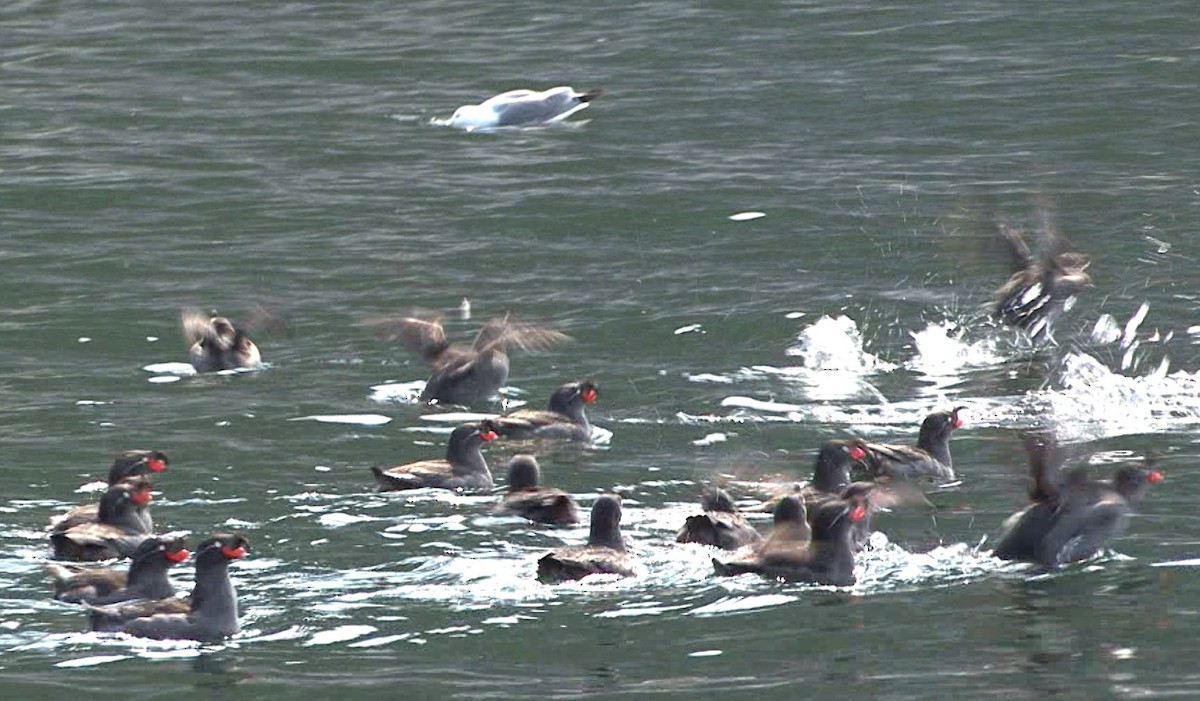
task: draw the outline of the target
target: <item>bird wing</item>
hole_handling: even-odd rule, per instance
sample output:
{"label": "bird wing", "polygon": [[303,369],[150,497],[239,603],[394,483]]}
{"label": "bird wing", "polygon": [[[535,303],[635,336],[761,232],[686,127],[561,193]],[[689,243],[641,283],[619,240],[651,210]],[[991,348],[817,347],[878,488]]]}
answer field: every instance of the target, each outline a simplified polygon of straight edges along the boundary
{"label": "bird wing", "polygon": [[433,372],[422,392],[421,401],[427,401],[442,397],[444,388],[452,388],[458,383],[466,381],[474,371],[479,361],[479,355],[471,351],[459,351],[454,348],[450,348],[447,353],[433,363]]}
{"label": "bird wing", "polygon": [[78,525],[96,522],[98,518],[99,508],[98,504],[92,503],[78,506],[65,513],[52,516],[49,523],[48,530],[55,532],[60,532],[68,530]]}
{"label": "bird wing", "polygon": [[1060,254],[1069,252],[1072,248],[1070,242],[1060,234],[1055,224],[1053,208],[1050,204],[1049,199],[1043,195],[1033,197],[1036,208],[1037,229],[1038,237],[1038,245],[1041,261],[1051,261]]}
{"label": "bird wing", "polygon": [[[181,326],[186,345],[189,348],[196,343],[204,340],[220,342],[222,340],[213,328],[211,323],[212,315],[204,312],[197,308],[185,308],[181,310]],[[223,345],[219,348],[224,349],[228,345]]]}
{"label": "bird wing", "polygon": [[432,363],[448,349],[449,345],[441,322],[442,316],[428,318],[406,317],[378,317],[365,319],[358,324],[375,327],[377,337],[383,340],[400,340],[406,349],[421,356],[427,362]]}
{"label": "bird wing", "polygon": [[604,573],[627,574],[631,569],[629,559],[627,554],[605,546],[584,545],[557,549],[552,554],[554,559],[569,569],[578,569],[585,570],[589,573]]}
{"label": "bird wing", "polygon": [[537,92],[527,89],[516,89],[493,96],[478,105],[481,107],[493,108],[498,105],[504,105],[519,101],[528,99],[538,94]]}
{"label": "bird wing", "polygon": [[568,418],[561,414],[545,410],[524,409],[492,419],[498,430],[502,435],[506,430],[529,430],[554,423],[569,422]]}
{"label": "bird wing", "polygon": [[239,328],[250,331],[265,331],[269,336],[284,335],[289,335],[289,321],[275,311],[260,304],[255,304],[249,317],[242,323],[237,324]]}
{"label": "bird wing", "polygon": [[571,340],[570,336],[561,332],[513,320],[510,315],[491,320],[481,329],[474,342],[473,348],[481,353],[491,350],[507,350],[513,348],[524,350],[545,350],[559,343]]}
{"label": "bird wing", "polygon": [[507,314],[505,316],[489,320],[479,331],[472,345],[473,350],[481,353],[498,347],[502,350],[505,336],[508,331],[511,316]]}
{"label": "bird wing", "polygon": [[1115,493],[1094,504],[1076,505],[1067,512],[1063,512],[1059,520],[1047,534],[1043,543],[1048,555],[1056,565],[1087,559],[1111,542],[1123,535],[1128,526],[1131,511],[1127,502]]}
{"label": "bird wing", "polygon": [[547,487],[533,487],[508,493],[495,508],[493,513],[519,515],[539,523],[566,524],[578,522],[577,509],[571,497],[560,489]]}
{"label": "bird wing", "polygon": [[992,553],[998,559],[1032,562],[1039,562],[1048,566],[1053,566],[1053,562],[1044,562],[1042,555],[1042,543],[1045,536],[1053,527],[1056,522],[1056,506],[1048,503],[1032,504],[1010,516],[1004,523],[1003,530]]}
{"label": "bird wing", "polygon": [[946,472],[947,468],[923,450],[912,446],[870,443],[865,445],[867,454],[863,461],[875,476],[886,476],[910,479],[947,477]]}
{"label": "bird wing", "polygon": [[495,112],[498,126],[513,126],[541,124],[560,120],[573,113],[588,106],[587,102],[581,101],[579,95],[569,88],[556,88],[538,93],[527,91],[512,91],[492,98],[482,104]]}
{"label": "bird wing", "polygon": [[1031,500],[1035,502],[1048,501],[1058,498],[1063,487],[1066,478],[1062,470],[1063,457],[1053,437],[1035,437],[1027,438],[1025,443],[1029,458],[1029,478],[1028,491]]}
{"label": "bird wing", "polygon": [[1006,220],[1002,219],[997,222],[997,231],[1009,255],[1010,269],[1014,274],[1025,270],[1035,263],[1035,258],[1024,236],[1023,231],[1011,226]]}
{"label": "bird wing", "polygon": [[449,462],[443,459],[434,459],[404,464],[383,470],[384,474],[401,480],[408,479],[420,480],[430,477],[447,475],[452,471]]}

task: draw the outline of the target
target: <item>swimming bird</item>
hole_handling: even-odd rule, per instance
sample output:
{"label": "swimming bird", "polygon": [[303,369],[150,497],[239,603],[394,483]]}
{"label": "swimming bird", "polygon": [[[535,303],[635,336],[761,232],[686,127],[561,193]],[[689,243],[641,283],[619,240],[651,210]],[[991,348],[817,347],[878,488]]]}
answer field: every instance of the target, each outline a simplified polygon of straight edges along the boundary
{"label": "swimming bird", "polygon": [[375,467],[371,469],[381,491],[390,491],[429,488],[454,489],[487,489],[492,487],[493,479],[481,449],[482,443],[496,439],[497,435],[490,419],[475,424],[468,424],[456,427],[449,435],[445,459],[432,459],[408,463],[385,469]]}
{"label": "swimming bird", "polygon": [[773,512],[775,505],[785,496],[792,494],[799,495],[806,503],[823,496],[836,496],[852,482],[851,473],[851,466],[862,461],[866,456],[866,442],[860,439],[833,439],[824,443],[818,451],[811,481],[794,483],[789,487],[750,509],[761,512]]}
{"label": "swimming bird", "polygon": [[107,607],[90,607],[93,630],[117,630],[134,636],[155,639],[179,639],[209,642],[222,639],[239,632],[237,594],[228,574],[228,562],[245,556],[248,541],[239,534],[217,533],[196,547],[195,583],[184,611],[180,611],[185,602],[179,599],[167,599]]}
{"label": "swimming bird", "polygon": [[1052,325],[1073,303],[1075,297],[1083,288],[1091,286],[1091,277],[1086,271],[1092,261],[1086,254],[1071,250],[1069,242],[1057,234],[1049,222],[1049,216],[1042,210],[1043,225],[1039,233],[1039,251],[1036,255],[1030,248],[1022,231],[1011,227],[1004,220],[997,223],[998,232],[1010,255],[1012,275],[995,293],[987,308],[988,314],[1004,323],[1025,330],[1034,341],[1051,340]]}
{"label": "swimming bird", "polygon": [[182,538],[151,537],[142,541],[132,554],[128,573],[105,567],[85,567],[49,562],[46,566],[54,581],[55,599],[70,603],[110,604],[135,599],[161,599],[174,596],[175,592],[167,574],[169,568],[187,558],[189,554]]}
{"label": "swimming bird", "polygon": [[1030,465],[1029,493],[1032,503],[1009,518],[992,555],[1000,559],[1032,562],[1051,569],[1067,563],[1085,560],[1125,533],[1135,504],[1140,500],[1149,485],[1163,480],[1161,472],[1148,466],[1125,465],[1118,468],[1111,482],[1091,478],[1082,467],[1063,471],[1053,439],[1033,438],[1026,442]]}
{"label": "swimming bird", "polygon": [[806,510],[799,496],[791,495],[778,502],[775,513],[775,527],[765,541],[751,547],[750,552],[730,561],[712,560],[715,573],[721,577],[752,573],[781,580],[843,586],[855,584],[852,526],[866,515],[867,506],[838,499],[823,502],[806,522]]}
{"label": "swimming bird", "polygon": [[146,512],[152,499],[150,482],[145,476],[134,476],[110,487],[101,498],[98,511],[98,521],[94,523],[82,523],[68,529],[51,532],[50,539],[56,557],[78,560],[100,560],[131,555],[142,541],[148,537],[152,530],[152,522]]}
{"label": "swimming bird", "polygon": [[598,498],[592,508],[589,538],[585,545],[559,548],[539,559],[537,567],[537,578],[545,584],[580,579],[592,574],[616,574],[627,577],[634,573],[632,559],[627,552],[625,544],[620,532],[621,502],[618,496],[606,493]]}
{"label": "swimming bird", "polygon": [[889,484],[886,488],[873,481],[852,481],[851,466],[864,469],[856,464],[867,459],[867,443],[860,438],[828,440],[818,451],[811,481],[793,484],[789,490],[763,502],[754,508],[759,511],[771,511],[787,496],[799,497],[808,514],[815,513],[823,503],[833,500],[840,500],[863,508],[861,515],[852,525],[852,541],[855,552],[864,549],[869,542],[872,531],[872,515],[880,508],[898,504],[919,503],[932,506],[916,488],[897,482]]}
{"label": "swimming bird", "polygon": [[510,459],[507,474],[507,491],[492,512],[498,515],[516,515],[538,523],[553,525],[570,525],[579,522],[577,506],[573,498],[561,489],[540,485],[540,469],[535,456],[527,454],[517,454]]}
{"label": "swimming bird", "polygon": [[702,513],[688,517],[678,532],[676,541],[682,543],[696,543],[713,546],[721,549],[734,550],[761,540],[761,536],[738,510],[736,503],[725,491],[718,488],[712,488],[705,491],[701,498]]}
{"label": "swimming bird", "polygon": [[419,354],[433,369],[421,396],[423,402],[437,401],[443,403],[468,404],[491,397],[507,381],[510,363],[507,353],[510,349],[544,350],[571,338],[565,334],[520,322],[507,315],[488,322],[481,328],[471,346],[451,345],[447,340],[440,315],[432,317],[378,318],[363,320],[362,324],[376,327],[378,336],[386,340],[399,339],[409,351]]}
{"label": "swimming bird", "polygon": [[865,443],[866,454],[856,469],[861,479],[881,480],[898,479],[912,480],[921,479],[931,479],[943,482],[953,481],[955,477],[949,446],[949,442],[952,432],[964,424],[958,413],[966,407],[957,407],[950,411],[940,411],[929,414],[922,423],[916,446],[875,443]]}
{"label": "swimming bird", "polygon": [[492,97],[477,105],[465,105],[457,109],[446,123],[450,126],[461,128],[468,131],[493,129],[504,127],[523,127],[542,126],[560,121],[579,111],[588,107],[591,101],[601,94],[600,90],[579,92],[570,87],[560,86],[540,92],[525,89],[513,90]]}
{"label": "swimming bird", "polygon": [[[129,477],[146,475],[163,471],[167,468],[168,458],[164,452],[150,450],[127,450],[118,455],[109,469],[107,480],[110,487]],[[78,506],[65,513],[51,516],[48,529],[55,532],[64,531],[83,523],[93,523],[97,521],[99,507],[98,502]],[[153,531],[153,523],[147,520],[144,529],[148,533]],[[144,511],[140,514],[149,519],[149,511]]]}
{"label": "swimming bird", "polygon": [[255,343],[249,338],[244,329],[236,327],[228,318],[207,313],[195,308],[186,308],[181,311],[181,324],[189,355],[189,361],[197,372],[202,373],[233,369],[258,367],[262,362],[261,354]]}
{"label": "swimming bird", "polygon": [[555,390],[550,397],[547,410],[519,409],[492,420],[500,437],[517,439],[540,438],[554,438],[587,442],[591,439],[591,427],[585,412],[585,406],[594,402],[598,396],[598,389],[593,380],[584,380],[566,383]]}

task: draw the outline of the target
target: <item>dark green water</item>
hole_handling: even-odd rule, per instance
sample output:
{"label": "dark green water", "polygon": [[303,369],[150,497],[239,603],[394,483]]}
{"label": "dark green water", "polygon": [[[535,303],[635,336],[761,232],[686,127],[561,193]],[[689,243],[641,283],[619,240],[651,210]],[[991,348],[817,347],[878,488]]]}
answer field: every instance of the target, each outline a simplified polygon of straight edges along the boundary
{"label": "dark green water", "polygon": [[[222,698],[670,696],[720,693],[770,698],[1135,698],[1200,696],[1193,623],[1200,609],[1196,569],[1170,563],[1200,556],[1192,467],[1200,434],[1198,294],[1200,19],[1192,2],[1046,4],[965,0],[947,3],[639,3],[631,7],[522,3],[9,3],[0,10],[0,290],[7,304],[0,326],[0,438],[6,466],[0,481],[0,691],[5,698],[57,698],[91,689],[97,698]],[[491,497],[376,495],[366,467],[439,455],[444,434],[419,405],[373,399],[373,385],[424,380],[424,367],[354,323],[368,315],[455,307],[469,297],[475,318],[447,322],[458,339],[505,310],[557,326],[577,339],[552,353],[514,357],[512,394],[537,406],[560,381],[593,376],[603,391],[590,416],[613,436],[593,449],[555,449],[541,456],[546,478],[581,498],[620,488],[640,577],[554,589],[533,582],[535,558],[585,530],[545,531],[489,517]],[[892,544],[862,559],[859,585],[849,592],[709,577],[709,552],[670,544],[701,486],[720,473],[745,478],[733,491],[749,497],[758,476],[804,477],[820,440],[849,433],[911,441],[925,412],[954,403],[971,407],[953,446],[962,486],[931,496],[938,513],[902,508],[878,522]],[[89,498],[74,491],[129,446],[169,452],[154,515],[164,529],[244,531],[253,555],[234,567],[245,632],[217,650],[85,635],[82,613],[49,600],[42,527],[51,511]],[[1156,452],[1169,479],[1147,499],[1115,556],[1033,581],[976,548],[1023,499],[1019,430],[1046,424],[1099,464]],[[981,322],[977,309],[1007,274],[992,246],[996,213],[1031,227],[1041,206],[1093,263],[1095,284],[1057,328],[1059,347],[1035,356]],[[177,309],[198,304],[245,317],[256,302],[280,311],[294,333],[261,340],[269,370],[157,383],[144,366],[184,360]],[[565,84],[607,91],[573,126],[511,133],[465,134],[429,122],[505,89]],[[1118,335],[1144,303],[1149,310],[1124,347],[1091,334],[1105,314]],[[951,322],[962,342],[917,346],[912,334]],[[303,416],[387,416],[387,425],[292,421]],[[892,366],[821,371],[867,352]],[[813,324],[845,314],[861,334]],[[513,450],[501,444],[487,453],[497,468]]]}

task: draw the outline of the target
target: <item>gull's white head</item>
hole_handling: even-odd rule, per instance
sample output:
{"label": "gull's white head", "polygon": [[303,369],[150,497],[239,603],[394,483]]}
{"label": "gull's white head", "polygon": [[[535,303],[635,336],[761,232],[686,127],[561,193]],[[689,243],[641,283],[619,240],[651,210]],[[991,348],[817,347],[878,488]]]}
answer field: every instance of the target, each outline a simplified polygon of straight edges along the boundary
{"label": "gull's white head", "polygon": [[479,105],[466,105],[456,109],[448,122],[450,126],[467,129],[495,126],[495,115],[492,110],[483,108]]}

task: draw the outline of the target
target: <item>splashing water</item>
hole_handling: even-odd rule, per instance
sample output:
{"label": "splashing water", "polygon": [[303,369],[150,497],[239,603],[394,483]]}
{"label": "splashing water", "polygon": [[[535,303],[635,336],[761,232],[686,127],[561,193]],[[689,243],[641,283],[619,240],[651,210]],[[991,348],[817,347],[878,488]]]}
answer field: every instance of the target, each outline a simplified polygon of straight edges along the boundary
{"label": "splashing water", "polygon": [[1094,326],[1091,333],[1091,339],[1094,343],[1105,344],[1109,344],[1115,342],[1121,337],[1121,330],[1113,316],[1107,313],[1101,315]]}
{"label": "splashing water", "polygon": [[954,321],[945,321],[938,324],[930,324],[922,331],[910,332],[916,349],[916,356],[909,362],[909,366],[913,369],[934,377],[955,377],[958,371],[966,367],[983,366],[1003,362],[1004,358],[997,352],[995,339],[987,339],[972,343],[964,342],[965,331]]}
{"label": "splashing water", "polygon": [[1149,312],[1149,304],[1143,303],[1126,324],[1121,339],[1121,348],[1129,348],[1134,342],[1137,331]]}
{"label": "splashing water", "polygon": [[892,371],[897,367],[864,350],[862,337],[855,322],[845,315],[835,318],[824,316],[800,332],[797,345],[786,349],[789,356],[801,356],[804,366],[779,368],[760,366],[742,370],[741,376],[775,375],[804,385],[807,399],[818,401],[844,400],[858,396],[868,396],[883,402],[887,401],[879,391],[862,377],[867,374]]}
{"label": "splashing water", "polygon": [[1060,439],[1096,439],[1101,437],[1158,431],[1179,430],[1200,424],[1200,372],[1192,373],[1181,371],[1168,374],[1169,360],[1165,357],[1154,370],[1142,376],[1127,376],[1111,370],[1095,357],[1082,353],[1068,355],[1063,362],[1060,378],[1061,389],[1044,390],[1030,395],[1030,401],[1045,403],[1059,427]]}
{"label": "splashing water", "polygon": [[390,383],[372,386],[369,398],[373,401],[379,403],[388,403],[417,404],[426,384],[425,380],[414,380],[416,381]]}
{"label": "splashing water", "polygon": [[857,583],[854,588],[862,592],[879,593],[898,590],[957,585],[980,579],[995,572],[1001,565],[988,553],[983,553],[964,543],[940,546],[923,553],[912,553],[889,541],[879,531],[872,535],[872,546],[859,557],[856,564]]}
{"label": "splashing water", "polygon": [[803,330],[798,337],[798,344],[786,350],[786,354],[793,356],[802,356],[805,368],[810,370],[851,372],[860,373],[895,370],[895,366],[864,350],[862,337],[855,321],[843,315],[836,318],[824,316]]}

